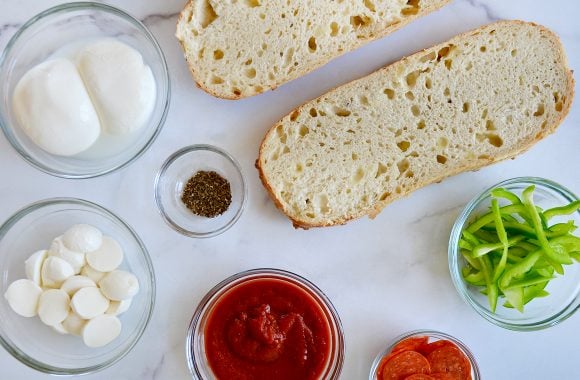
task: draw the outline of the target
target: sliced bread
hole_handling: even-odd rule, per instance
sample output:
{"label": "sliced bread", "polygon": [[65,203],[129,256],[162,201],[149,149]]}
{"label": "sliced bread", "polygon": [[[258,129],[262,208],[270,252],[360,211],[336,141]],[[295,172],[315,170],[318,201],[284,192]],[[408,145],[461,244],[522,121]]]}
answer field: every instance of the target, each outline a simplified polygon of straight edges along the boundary
{"label": "sliced bread", "polygon": [[271,1],[261,0],[219,1],[215,0],[190,0],[181,13],[177,25],[176,35],[182,46],[191,72],[199,87],[217,97],[235,99],[252,96],[274,88],[309,72],[342,54],[389,33],[413,20],[447,4],[451,0],[350,0],[346,1],[326,0]]}
{"label": "sliced bread", "polygon": [[529,148],[536,142],[554,131],[569,111],[574,95],[574,81],[562,46],[557,36],[544,27],[519,21],[505,21],[486,26],[456,37],[445,43],[412,55],[359,80],[353,81],[299,107],[270,129],[263,140],[256,165],[263,183],[278,207],[290,218],[295,226],[304,228],[337,225],[365,215],[373,217],[387,204],[421,187],[463,171],[474,170],[497,161],[513,157]]}

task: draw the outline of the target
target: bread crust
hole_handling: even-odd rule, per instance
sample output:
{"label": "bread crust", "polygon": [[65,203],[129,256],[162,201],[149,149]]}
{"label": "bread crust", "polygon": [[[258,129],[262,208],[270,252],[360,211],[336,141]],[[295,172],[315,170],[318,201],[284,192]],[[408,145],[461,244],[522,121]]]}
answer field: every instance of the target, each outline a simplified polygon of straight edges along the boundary
{"label": "bread crust", "polygon": [[[220,92],[205,85],[203,79],[198,73],[195,68],[195,63],[190,61],[186,53],[185,58],[191,75],[195,82],[196,86],[214,97],[231,100],[237,100],[261,94],[270,90],[274,90],[282,85],[305,75],[325,65],[331,61],[368,43],[381,38],[397,30],[418,18],[426,15],[441,8],[453,0],[442,0],[441,7],[431,6],[423,8],[415,15],[408,16],[403,19],[392,24],[379,32],[381,33],[372,34],[365,38],[359,38],[357,43],[351,50],[340,52],[337,51],[333,54],[319,56],[321,58],[311,66],[300,71],[296,71],[290,80],[284,81],[278,81],[274,84],[266,87],[261,91],[251,94],[244,95],[243,90],[239,96],[228,92]],[[176,26],[179,30],[179,25],[184,22],[185,16],[189,8],[193,6],[193,0],[189,0],[188,2],[180,13]],[[184,52],[186,52],[186,47],[182,40],[177,38]]]}
{"label": "bread crust", "polygon": [[[279,120],[265,135],[260,145],[259,152],[255,165],[259,173],[259,177],[263,185],[279,210],[289,218],[295,228],[307,229],[319,227],[325,227],[337,225],[343,225],[350,221],[367,215],[372,219],[378,215],[385,206],[398,199],[405,197],[415,190],[433,183],[438,183],[451,176],[468,171],[476,171],[481,168],[497,162],[512,158],[528,150],[537,142],[554,132],[569,113],[575,93],[575,81],[573,77],[573,72],[569,67],[562,43],[558,35],[546,27],[530,22],[518,20],[504,20],[482,26],[476,29],[458,35],[447,41],[429,48],[421,50],[396,62],[381,68],[366,76],[336,87],[315,99],[309,101],[298,107]],[[288,116],[297,111],[301,112],[307,105],[335,91],[347,89],[356,83],[378,72],[385,71],[391,66],[408,60],[429,50],[436,50],[456,40],[478,33],[483,30],[500,24],[529,25],[539,28],[540,32],[559,46],[559,64],[566,68],[566,74],[568,87],[565,96],[569,99],[560,113],[558,119],[551,125],[546,126],[541,132],[523,142],[519,148],[502,157],[491,157],[486,161],[477,162],[476,164],[468,165],[450,171],[432,180],[422,183],[417,187],[398,194],[394,194],[383,201],[376,202],[374,207],[356,214],[346,216],[323,223],[314,223],[294,218],[288,213],[283,204],[277,197],[263,170],[263,152],[265,143],[278,125],[282,123]]]}

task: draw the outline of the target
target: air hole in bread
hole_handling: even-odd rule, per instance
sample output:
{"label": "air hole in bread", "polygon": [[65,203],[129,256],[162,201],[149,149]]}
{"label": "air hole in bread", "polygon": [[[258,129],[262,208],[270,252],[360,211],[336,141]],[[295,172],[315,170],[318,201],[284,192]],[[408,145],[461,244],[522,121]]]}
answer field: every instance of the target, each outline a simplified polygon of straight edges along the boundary
{"label": "air hole in bread", "polygon": [[511,56],[514,57],[517,55],[517,51],[518,50],[514,49],[512,50],[511,51]]}
{"label": "air hole in bread", "polygon": [[445,88],[443,93],[445,97],[449,97],[450,95],[450,89],[447,87]]}
{"label": "air hole in bread", "polygon": [[337,23],[336,22],[332,22],[330,25],[330,36],[334,37],[338,35],[339,31],[339,28]]}
{"label": "air hole in bread", "polygon": [[448,139],[444,137],[439,137],[437,141],[437,147],[443,149],[447,147],[449,142],[448,143]]}
{"label": "air hole in bread", "polygon": [[306,136],[309,132],[310,131],[308,127],[304,125],[302,125],[299,129],[299,135],[302,137]]}
{"label": "air hole in bread", "polygon": [[260,2],[260,0],[244,0],[244,3],[249,7],[256,7],[261,5]]}
{"label": "air hole in bread", "polygon": [[410,170],[408,170],[405,175],[406,178],[413,178],[414,176],[414,172]]}
{"label": "air hole in bread", "polygon": [[413,105],[411,108],[411,110],[412,114],[416,117],[420,116],[420,110],[418,106],[419,105]]}
{"label": "air hole in bread", "polygon": [[314,52],[318,49],[317,48],[316,38],[312,36],[312,37],[309,38],[308,42],[308,46],[309,52],[313,53]]}
{"label": "air hole in bread", "polygon": [[358,98],[360,104],[366,107],[371,105],[370,104],[369,101],[367,97],[363,95],[359,95]]}
{"label": "air hole in bread", "polygon": [[443,155],[438,155],[437,154],[436,159],[439,164],[445,164],[447,161],[447,157]]}
{"label": "air hole in bread", "polygon": [[481,46],[479,50],[482,52],[486,52],[487,49],[486,46]]}
{"label": "air hole in bread", "polygon": [[316,218],[315,217],[314,213],[310,212],[308,212],[305,214],[308,218],[312,219]]}
{"label": "air hole in bread", "polygon": [[415,100],[415,97],[412,91],[408,91],[405,95],[407,99],[412,100],[410,101]]}
{"label": "air hole in bread", "polygon": [[391,196],[391,193],[389,192],[385,192],[380,196],[379,200],[382,201],[384,201],[385,200]]}
{"label": "air hole in bread", "polygon": [[561,112],[563,109],[563,103],[560,101],[555,104],[555,109],[557,112]]}
{"label": "air hole in bread", "polygon": [[208,0],[198,0],[197,5],[197,13],[196,11],[198,21],[201,27],[205,28],[213,22],[218,16],[215,12],[212,6]]}
{"label": "air hole in bread", "polygon": [[376,179],[380,176],[384,174],[388,171],[388,167],[382,163],[379,163],[378,166],[377,171],[375,175],[375,179]]}
{"label": "air hole in bread", "polygon": [[234,87],[233,89],[232,87],[232,91],[235,96],[240,96],[241,94],[241,90],[238,88]]}
{"label": "air hole in bread", "polygon": [[363,168],[359,167],[356,171],[353,177],[352,182],[354,183],[358,183],[364,178],[365,172]]}
{"label": "air hole in bread", "polygon": [[332,110],[334,114],[340,117],[347,117],[351,115],[351,112],[348,110],[344,108],[334,106]]}
{"label": "air hole in bread", "polygon": [[369,17],[365,15],[356,15],[350,17],[350,24],[352,25],[353,29],[357,29],[365,26],[371,23],[371,21]]}
{"label": "air hole in bread", "polygon": [[417,15],[420,9],[420,0],[408,0],[406,5],[401,11],[401,15],[406,16]]}
{"label": "air hole in bread", "polygon": [[451,44],[449,45],[444,47],[440,49],[437,53],[437,62],[440,62],[443,58],[447,57],[455,46]]}
{"label": "air hole in bread", "polygon": [[224,54],[222,50],[216,49],[218,50],[214,50],[213,55],[214,60],[221,60],[223,58]]}
{"label": "air hole in bread", "polygon": [[402,142],[398,142],[397,145],[402,152],[406,152],[409,148],[410,146],[410,142],[408,141],[400,141]]}
{"label": "air hole in bread", "polygon": [[481,154],[483,155],[480,155],[476,158],[483,160],[491,160],[491,157],[490,156],[486,154]]}
{"label": "air hole in bread", "polygon": [[246,69],[244,74],[249,78],[252,79],[256,77],[256,70],[253,68],[248,68],[250,69]]}
{"label": "air hole in bread", "polygon": [[496,130],[496,128],[494,122],[491,120],[487,120],[486,123],[486,130],[488,131],[492,131]]}
{"label": "air hole in bread", "polygon": [[301,163],[297,163],[295,167],[295,172],[298,173],[302,173],[303,171],[303,167]]}
{"label": "air hole in bread", "polygon": [[398,162],[397,163],[397,167],[400,174],[398,175],[400,176],[409,169],[410,164],[408,160],[406,158]]}
{"label": "air hole in bread", "polygon": [[470,106],[468,102],[464,102],[463,105],[462,112],[465,113],[469,112]]}
{"label": "air hole in bread", "polygon": [[291,153],[290,152],[290,150],[288,146],[284,146],[282,153],[283,154]]}
{"label": "air hole in bread", "polygon": [[386,89],[382,92],[391,100],[394,99],[395,95],[395,91],[391,89]]}
{"label": "air hole in bread", "polygon": [[444,61],[444,63],[445,67],[449,70],[451,70],[452,64],[452,60],[450,59],[448,59]]}
{"label": "air hole in bread", "polygon": [[427,89],[431,89],[432,87],[432,82],[430,78],[426,78],[425,81],[425,86]]}
{"label": "air hole in bread", "polygon": [[469,71],[473,68],[473,64],[472,62],[468,62],[466,66],[465,65],[465,70],[468,71]]}
{"label": "air hole in bread", "polygon": [[290,121],[294,122],[298,117],[300,115],[300,111],[296,110],[295,111],[291,113],[290,117]]}
{"label": "air hole in bread", "polygon": [[370,11],[373,13],[376,12],[376,8],[374,4],[374,3],[369,0],[364,0],[363,2],[365,7]]}
{"label": "air hole in bread", "polygon": [[323,214],[325,214],[329,213],[330,209],[328,205],[328,198],[324,193],[317,198],[318,202],[318,206],[320,210]]}
{"label": "air hole in bread", "polygon": [[437,53],[433,51],[433,52],[430,53],[421,57],[419,61],[423,63],[433,61],[437,59]]}
{"label": "air hole in bread", "polygon": [[315,108],[311,108],[309,111],[310,116],[313,117],[317,117],[318,115],[318,113],[316,109]]}
{"label": "air hole in bread", "polygon": [[261,20],[265,20],[266,19],[266,15],[264,13],[260,13],[259,16],[259,17]]}
{"label": "air hole in bread", "polygon": [[410,73],[406,76],[406,82],[408,86],[413,87],[416,85],[417,78],[419,77],[420,73],[419,69]]}
{"label": "air hole in bread", "polygon": [[351,155],[351,159],[354,161],[356,161],[358,159],[358,155],[357,154],[353,152]]}
{"label": "air hole in bread", "polygon": [[224,81],[221,77],[214,75],[212,75],[211,80],[210,79],[211,84],[220,84],[224,83]]}

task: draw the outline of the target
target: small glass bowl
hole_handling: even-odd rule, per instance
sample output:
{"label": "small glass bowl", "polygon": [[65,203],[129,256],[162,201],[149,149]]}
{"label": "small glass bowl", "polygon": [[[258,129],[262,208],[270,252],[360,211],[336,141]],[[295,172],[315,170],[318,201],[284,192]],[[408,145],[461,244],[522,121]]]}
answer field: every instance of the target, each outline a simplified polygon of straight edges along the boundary
{"label": "small glass bowl", "polygon": [[[59,5],[42,12],[25,23],[10,40],[0,59],[0,126],[8,141],[23,158],[36,168],[51,175],[66,178],[89,178],[106,174],[128,165],[144,153],[157,137],[166,119],[170,102],[170,85],[167,65],[162,50],[154,37],[141,22],[120,9],[100,3],[88,2],[80,2]],[[30,69],[53,55],[67,45],[91,41],[100,38],[114,38],[127,44],[140,52],[146,64],[151,68],[157,87],[155,107],[146,126],[133,134],[118,139],[102,135],[90,149],[75,156],[65,157],[53,155],[43,150],[30,140],[19,125],[13,111],[13,92],[20,78]]]}
{"label": "small glass bowl", "polygon": [[[181,149],[170,156],[161,167],[155,179],[155,201],[163,218],[169,226],[186,236],[197,238],[209,238],[220,234],[232,227],[242,214],[247,196],[246,184],[239,164],[234,158],[222,149],[209,145],[193,145]],[[194,214],[183,204],[181,197],[188,180],[199,171],[214,171],[229,181],[232,198],[231,203],[226,212],[213,218],[202,217]]]}
{"label": "small glass bowl", "polygon": [[117,240],[124,249],[124,258],[121,268],[133,272],[139,281],[140,290],[133,299],[130,309],[120,316],[122,327],[121,333],[114,341],[103,347],[91,348],[85,346],[81,338],[70,335],[60,335],[42,323],[38,317],[27,318],[17,315],[10,307],[4,297],[0,297],[0,343],[7,351],[24,364],[41,372],[58,375],[78,375],[96,372],[108,367],[120,360],[135,346],[142,335],[150,319],[153,310],[155,297],[155,278],[152,264],[146,248],[138,236],[125,222],[103,207],[84,200],[69,198],[56,198],[36,202],[18,211],[0,227],[0,293],[4,294],[9,284],[18,279],[26,278],[24,262],[33,252],[48,248],[53,238],[60,235],[73,224],[82,223],[92,224]]}
{"label": "small glass bowl", "polygon": [[187,359],[189,369],[194,379],[211,380],[216,378],[211,369],[205,354],[205,327],[214,308],[222,297],[238,285],[256,280],[271,279],[287,282],[291,285],[298,287],[310,296],[320,307],[325,316],[328,323],[331,337],[330,346],[330,354],[328,362],[321,380],[335,380],[339,378],[344,360],[344,334],[339,316],[331,302],[319,288],[304,278],[291,272],[275,269],[266,268],[245,271],[232,276],[224,280],[211,289],[200,302],[190,322],[185,346]]}
{"label": "small glass bowl", "polygon": [[382,351],[378,354],[372,364],[369,376],[369,380],[378,380],[378,374],[382,361],[392,350],[397,344],[406,339],[414,337],[428,337],[429,339],[428,343],[430,343],[441,340],[447,340],[453,342],[462,352],[468,359],[470,363],[472,372],[471,375],[473,380],[477,380],[481,379],[480,371],[474,356],[467,347],[467,346],[457,339],[447,334],[438,331],[430,330],[415,330],[401,335],[396,338]]}
{"label": "small glass bowl", "polygon": [[[524,313],[503,306],[503,299],[499,299],[495,313],[491,312],[487,297],[480,293],[481,288],[471,286],[464,281],[461,271],[465,264],[465,260],[460,253],[459,244],[463,230],[478,216],[489,211],[491,200],[490,191],[496,188],[504,188],[515,193],[519,196],[524,189],[531,185],[535,185],[534,198],[534,203],[544,209],[565,205],[579,199],[571,191],[556,183],[545,179],[533,177],[521,177],[504,181],[487,189],[468,203],[459,216],[452,229],[448,250],[449,268],[454,285],[462,298],[487,320],[503,328],[518,331],[530,331],[543,329],[556,325],[571,316],[580,306],[580,265],[576,263],[564,267],[565,275],[552,280],[545,289],[551,294],[546,297],[536,299],[525,305]],[[562,217],[554,218],[554,222],[563,222],[572,219],[580,226],[580,211],[576,213]],[[505,204],[504,200],[499,200],[500,206]]]}

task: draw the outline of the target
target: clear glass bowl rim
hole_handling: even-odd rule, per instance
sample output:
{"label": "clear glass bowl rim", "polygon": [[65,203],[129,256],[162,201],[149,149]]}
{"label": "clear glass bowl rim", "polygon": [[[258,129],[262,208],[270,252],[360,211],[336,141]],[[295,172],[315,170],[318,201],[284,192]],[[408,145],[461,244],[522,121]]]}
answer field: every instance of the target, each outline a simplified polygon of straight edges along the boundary
{"label": "clear glass bowl rim", "polygon": [[[231,228],[238,220],[244,211],[247,198],[247,190],[246,181],[240,165],[234,157],[224,150],[215,146],[207,144],[196,144],[184,147],[175,152],[168,157],[159,170],[154,181],[154,195],[157,208],[159,212],[166,224],[176,231],[186,236],[194,238],[210,238],[221,234]],[[197,151],[209,151],[217,154],[223,157],[232,164],[241,179],[242,195],[242,200],[239,208],[236,213],[228,223],[221,227],[215,230],[203,233],[192,231],[184,228],[180,225],[174,222],[166,212],[163,203],[161,193],[161,183],[169,167],[177,160],[185,155]]]}
{"label": "clear glass bowl rim", "polygon": [[56,177],[70,179],[83,179],[99,177],[113,172],[128,166],[144,154],[154,142],[160,133],[168,115],[171,97],[171,86],[168,65],[164,54],[157,40],[145,25],[139,20],[122,9],[104,3],[90,2],[74,2],[58,5],[50,8],[37,14],[23,24],[11,38],[0,56],[0,71],[4,70],[4,66],[6,61],[6,57],[11,53],[14,46],[23,34],[33,25],[37,22],[53,15],[77,10],[94,9],[107,12],[122,17],[138,28],[154,47],[163,67],[163,74],[164,80],[167,85],[162,115],[152,135],[146,143],[140,148],[138,152],[126,161],[112,167],[99,171],[88,173],[73,174],[55,170],[48,167],[30,156],[21,146],[13,135],[10,127],[2,114],[0,114],[0,127],[10,144],[24,160],[34,167],[43,172]]}
{"label": "clear glass bowl rim", "polygon": [[[331,316],[336,327],[337,339],[338,344],[335,348],[336,359],[334,363],[334,367],[329,374],[331,379],[335,380],[339,378],[341,373],[344,361],[345,344],[344,333],[340,317],[334,306],[330,300],[315,284],[303,277],[292,272],[280,269],[270,268],[260,268],[243,271],[238,273],[223,280],[213,287],[202,299],[199,303],[191,320],[187,332],[185,347],[188,367],[191,374],[194,379],[206,380],[200,371],[194,357],[194,343],[197,338],[197,326],[199,321],[205,314],[211,310],[209,307],[211,302],[218,298],[221,292],[232,283],[240,284],[245,280],[264,275],[268,277],[294,281],[304,286],[314,293],[327,308]],[[230,288],[225,289],[225,291],[229,290]]]}
{"label": "clear glass bowl rim", "polygon": [[471,306],[479,314],[488,321],[503,328],[515,331],[534,331],[543,329],[554,326],[570,317],[577,311],[580,306],[571,307],[574,302],[578,302],[580,294],[577,294],[574,300],[562,310],[550,317],[534,323],[519,324],[506,322],[498,319],[489,311],[479,306],[470,296],[466,289],[466,285],[462,279],[458,262],[458,258],[459,254],[458,245],[464,225],[467,221],[473,211],[489,194],[491,190],[500,187],[507,187],[520,184],[525,185],[536,185],[562,196],[570,202],[578,200],[577,196],[567,188],[553,181],[538,177],[515,177],[517,178],[508,179],[491,186],[472,199],[464,208],[453,225],[449,241],[448,252],[449,269],[453,283],[457,291],[465,302]]}
{"label": "clear glass bowl rim", "polygon": [[392,340],[390,344],[376,356],[371,366],[371,369],[369,375],[369,380],[377,380],[377,373],[379,365],[382,360],[393,348],[396,344],[405,339],[415,336],[423,336],[434,337],[440,340],[449,340],[458,346],[468,358],[470,362],[474,376],[473,380],[481,380],[481,374],[477,362],[474,356],[467,346],[460,340],[448,334],[435,330],[430,330],[427,329],[423,330],[414,330],[400,335]]}
{"label": "clear glass bowl rim", "polygon": [[1,241],[15,223],[32,212],[45,207],[63,204],[69,204],[82,206],[95,209],[108,216],[127,229],[133,238],[139,245],[141,253],[145,260],[151,281],[151,295],[149,301],[151,305],[142,327],[131,344],[122,352],[109,360],[94,366],[70,369],[71,368],[62,368],[45,364],[30,357],[20,349],[12,345],[10,341],[6,340],[0,331],[0,344],[15,358],[29,367],[44,373],[61,376],[82,375],[94,373],[109,367],[117,362],[127,355],[139,341],[147,327],[152,316],[155,304],[156,292],[156,283],[153,265],[147,249],[137,234],[126,222],[109,210],[95,203],[81,199],[60,197],[62,198],[51,198],[34,202],[24,207],[17,211],[4,222],[0,227],[0,239]]}

